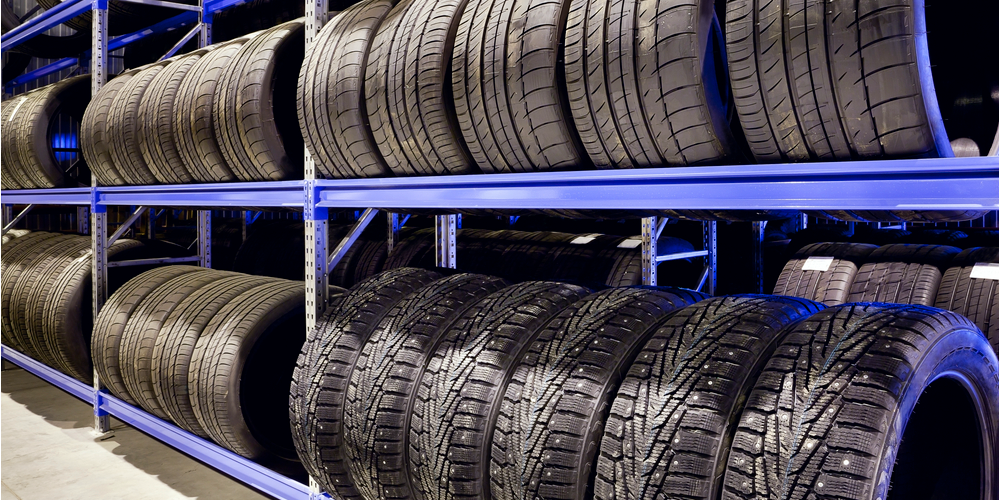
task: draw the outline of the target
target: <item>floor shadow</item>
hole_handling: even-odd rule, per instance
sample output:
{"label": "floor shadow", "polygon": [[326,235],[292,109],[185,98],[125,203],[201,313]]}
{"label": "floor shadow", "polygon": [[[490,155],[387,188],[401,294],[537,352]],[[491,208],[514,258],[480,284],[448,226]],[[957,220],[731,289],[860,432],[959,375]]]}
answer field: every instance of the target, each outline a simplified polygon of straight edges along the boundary
{"label": "floor shadow", "polygon": [[[110,443],[114,446],[110,451],[139,469],[156,478],[176,491],[188,497],[211,499],[230,498],[247,499],[268,497],[255,491],[246,491],[237,486],[247,486],[127,425],[112,418],[112,433],[94,440],[107,447]],[[0,390],[10,396],[13,401],[26,406],[29,411],[42,417],[52,425],[65,429],[93,426],[93,412],[88,404],[21,369],[3,371]]]}

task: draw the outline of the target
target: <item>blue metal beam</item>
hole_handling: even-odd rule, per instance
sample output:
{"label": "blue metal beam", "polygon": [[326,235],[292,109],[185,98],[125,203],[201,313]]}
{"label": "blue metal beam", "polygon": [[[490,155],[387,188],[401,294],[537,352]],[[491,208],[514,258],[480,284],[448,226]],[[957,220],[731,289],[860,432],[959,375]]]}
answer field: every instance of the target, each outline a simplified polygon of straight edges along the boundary
{"label": "blue metal beam", "polygon": [[91,9],[92,5],[91,0],[64,0],[63,2],[0,36],[0,52],[5,52],[31,38],[65,22]]}
{"label": "blue metal beam", "polygon": [[320,208],[354,207],[405,208],[479,208],[514,209],[537,208],[592,209],[683,209],[748,210],[814,209],[999,210],[999,157],[840,162],[796,164],[669,168],[572,172],[556,172],[316,181]]}
{"label": "blue metal beam", "polygon": [[249,0],[206,0],[204,3],[204,8],[206,17],[225,9],[238,5],[246,3]]}
{"label": "blue metal beam", "polygon": [[97,204],[104,206],[143,205],[149,206],[196,207],[272,207],[303,208],[305,201],[305,181],[277,181],[275,182],[252,182],[176,185],[122,186],[97,188]]}
{"label": "blue metal beam", "polygon": [[[127,424],[230,476],[265,494],[278,498],[308,500],[312,498],[332,500],[327,494],[311,498],[308,486],[293,480],[175,426],[100,390],[96,395],[99,408]],[[78,398],[86,402],[94,402],[95,393],[92,387],[4,345],[0,349],[3,358]]]}
{"label": "blue metal beam", "polygon": [[91,205],[91,188],[57,188],[55,189],[37,189],[0,191],[0,198],[4,204],[31,204],[36,202],[31,200],[39,200],[37,204],[50,205]]}
{"label": "blue metal beam", "polygon": [[[147,28],[129,34],[117,36],[108,43],[108,51],[112,51],[142,39],[191,25],[197,24],[197,13],[191,12],[184,12]],[[77,64],[82,60],[90,59],[91,50],[87,49],[78,57],[65,58],[20,76],[8,83],[6,88],[12,88],[73,66]]]}

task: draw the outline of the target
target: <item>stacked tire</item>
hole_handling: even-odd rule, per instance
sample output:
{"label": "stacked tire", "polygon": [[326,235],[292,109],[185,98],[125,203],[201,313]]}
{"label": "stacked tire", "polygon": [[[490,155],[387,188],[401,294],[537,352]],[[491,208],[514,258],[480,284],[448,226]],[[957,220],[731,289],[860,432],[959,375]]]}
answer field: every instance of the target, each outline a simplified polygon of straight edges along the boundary
{"label": "stacked tire", "polygon": [[[986,485],[998,457],[999,366],[981,331],[960,314],[922,306],[883,304],[848,304],[831,307],[796,297],[753,295],[710,298],[688,290],[650,287],[611,288],[597,292],[577,285],[547,281],[508,282],[484,275],[399,268],[372,277],[345,293],[311,333],[298,358],[289,400],[295,448],[310,475],[337,498],[565,498],[701,498],[827,494],[853,490],[883,491],[895,466],[894,488],[946,488],[948,484]],[[924,453],[932,449],[961,464],[926,479],[917,474],[936,460]],[[934,438],[939,423],[953,424],[946,431],[952,445]]]}
{"label": "stacked tire", "polygon": [[773,293],[816,300],[830,306],[850,302],[880,302],[932,306],[958,313],[970,319],[985,335],[995,350],[999,350],[999,247],[976,247],[963,250],[943,245],[893,244],[880,246],[852,243],[815,243],[801,248],[784,267]]}
{"label": "stacked tire", "polygon": [[66,174],[68,165],[62,164],[57,157],[53,144],[56,123],[68,123],[74,130],[79,124],[89,101],[90,91],[90,76],[77,76],[25,93],[4,101],[0,105],[0,119],[4,124],[0,138],[2,145],[0,161],[4,174],[2,180],[3,189],[22,189],[76,186],[78,181]]}
{"label": "stacked tire", "polygon": [[[40,232],[32,232],[3,243],[2,274],[2,331],[4,344],[84,382],[91,383],[93,374],[90,356],[91,329],[93,324],[91,301],[91,239],[85,236]],[[109,259],[116,260],[133,254],[143,246],[139,241],[120,239],[106,251]],[[108,285],[113,289],[123,276],[111,272]]]}
{"label": "stacked tire", "polygon": [[83,119],[81,138],[84,156],[101,185],[131,185],[300,179],[303,167],[301,133],[293,116],[297,69],[301,64],[304,47],[304,28],[301,21],[293,21],[240,38],[125,72],[108,82],[94,98]]}
{"label": "stacked tire", "polygon": [[280,469],[296,458],[283,406],[297,355],[305,339],[304,283],[189,266],[166,266],[149,271],[129,281],[110,297],[96,319],[92,347],[95,371],[111,394],[201,437],[208,438],[237,453]]}

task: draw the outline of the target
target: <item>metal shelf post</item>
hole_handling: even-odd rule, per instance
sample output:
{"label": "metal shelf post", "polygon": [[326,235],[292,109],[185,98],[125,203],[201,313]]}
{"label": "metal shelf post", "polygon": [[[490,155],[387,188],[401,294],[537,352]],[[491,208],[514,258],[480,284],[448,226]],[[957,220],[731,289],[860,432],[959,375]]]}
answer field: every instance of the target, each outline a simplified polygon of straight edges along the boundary
{"label": "metal shelf post", "polygon": [[458,216],[454,214],[450,215],[439,215],[435,217],[435,236],[436,266],[446,268],[456,268],[456,232],[458,224]]}
{"label": "metal shelf post", "polygon": [[[95,319],[108,297],[107,282],[107,217],[106,208],[97,204],[96,196],[97,180],[94,176],[92,184],[91,204],[89,208],[91,215],[91,228],[93,316]],[[92,0],[92,33],[90,71],[93,97],[97,94],[107,81],[107,42],[108,0]],[[98,373],[94,370],[93,380],[94,394],[93,401],[95,420],[95,432],[102,434],[110,432],[110,417],[107,411],[102,408],[102,396],[106,391],[101,382]]]}
{"label": "metal shelf post", "polygon": [[211,246],[212,224],[211,215],[213,213],[209,210],[197,210],[197,217],[198,264],[200,267],[211,268]]}
{"label": "metal shelf post", "polygon": [[752,249],[754,280],[754,293],[764,293],[764,250],[763,246],[765,237],[765,233],[766,221],[757,221],[752,223]]}
{"label": "metal shelf post", "polygon": [[[717,283],[717,222],[713,221],[702,222],[703,244],[703,249],[708,251],[704,273],[704,278],[706,279],[707,293],[714,297]],[[699,290],[704,288],[699,287]]]}
{"label": "metal shelf post", "polygon": [[641,230],[642,284],[650,286],[657,286],[657,272],[658,258],[657,240],[665,221],[660,221],[658,217],[646,217],[642,219]]}

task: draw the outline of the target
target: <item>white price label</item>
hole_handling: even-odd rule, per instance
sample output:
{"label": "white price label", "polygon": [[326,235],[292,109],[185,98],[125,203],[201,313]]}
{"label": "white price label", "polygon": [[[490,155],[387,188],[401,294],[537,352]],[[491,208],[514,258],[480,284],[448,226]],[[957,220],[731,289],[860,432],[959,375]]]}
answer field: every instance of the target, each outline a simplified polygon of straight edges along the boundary
{"label": "white price label", "polygon": [[578,245],[582,244],[586,244],[596,239],[596,236],[580,236],[570,241],[570,244]]}
{"label": "white price label", "polygon": [[976,279],[980,279],[999,280],[999,263],[976,263],[971,272],[970,277]]}
{"label": "white price label", "polygon": [[631,249],[636,248],[642,244],[641,239],[627,239],[618,244],[617,248],[627,249]]}
{"label": "white price label", "polygon": [[813,256],[807,258],[802,269],[804,271],[814,271],[825,272],[829,270],[835,258],[833,257],[819,257]]}
{"label": "white price label", "polygon": [[17,103],[10,116],[9,117],[8,122],[14,121],[13,120],[20,107],[26,102],[27,98],[21,98],[21,100]]}

